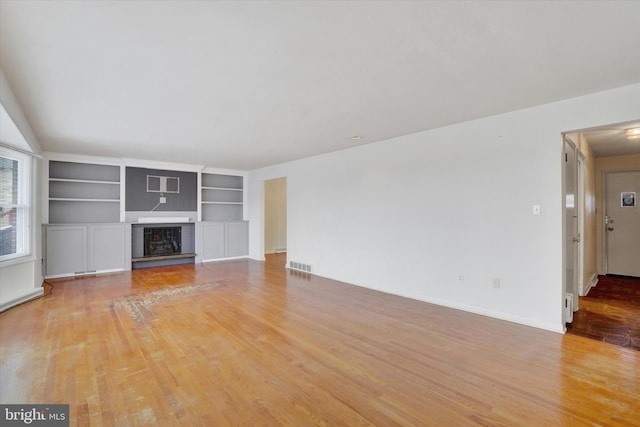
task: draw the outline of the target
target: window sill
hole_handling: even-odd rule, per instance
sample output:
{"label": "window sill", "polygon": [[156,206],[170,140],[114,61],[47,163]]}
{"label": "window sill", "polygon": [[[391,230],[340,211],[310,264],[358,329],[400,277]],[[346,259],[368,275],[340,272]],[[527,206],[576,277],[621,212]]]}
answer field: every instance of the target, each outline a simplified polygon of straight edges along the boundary
{"label": "window sill", "polygon": [[6,260],[0,260],[0,268],[3,268],[24,263],[36,261],[36,257],[32,254],[26,254],[28,255],[23,255],[5,259]]}

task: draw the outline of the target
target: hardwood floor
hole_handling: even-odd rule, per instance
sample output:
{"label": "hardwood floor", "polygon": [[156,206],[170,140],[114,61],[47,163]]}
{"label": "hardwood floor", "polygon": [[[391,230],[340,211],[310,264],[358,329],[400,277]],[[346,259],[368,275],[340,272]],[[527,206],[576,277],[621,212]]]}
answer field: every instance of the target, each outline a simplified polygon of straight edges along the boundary
{"label": "hardwood floor", "polygon": [[283,255],[270,257],[266,263],[245,260],[150,269],[91,277],[54,281],[53,294],[0,313],[0,400],[4,403],[70,403],[71,425],[122,426],[171,425],[196,426],[280,425],[303,426],[404,425],[462,426],[466,425],[529,426],[584,425],[631,426],[640,423],[640,352],[573,335],[563,335],[419,302],[304,274],[285,271]]}
{"label": "hardwood floor", "polygon": [[592,288],[587,297],[580,297],[580,310],[574,313],[574,320],[568,329],[568,333],[582,336],[634,349],[640,351],[640,278],[635,278],[616,276],[600,276],[596,287]]}

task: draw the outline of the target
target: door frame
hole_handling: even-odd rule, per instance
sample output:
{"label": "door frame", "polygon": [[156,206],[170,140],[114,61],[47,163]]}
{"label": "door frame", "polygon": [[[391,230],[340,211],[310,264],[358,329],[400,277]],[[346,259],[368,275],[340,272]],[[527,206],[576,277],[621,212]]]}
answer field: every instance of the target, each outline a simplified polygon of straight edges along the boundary
{"label": "door frame", "polygon": [[[567,133],[562,133],[562,220],[563,262],[563,292],[562,296],[563,306],[567,293],[573,294],[573,312],[578,311],[579,305],[580,283],[578,282],[579,272],[582,268],[579,261],[579,245],[572,244],[568,244],[569,231],[567,225],[567,207],[566,209],[567,198],[568,170],[566,154],[567,147],[568,145],[573,152],[575,176],[573,178],[575,182],[574,197],[574,204],[576,213],[577,221],[580,221],[579,208],[579,182],[578,178],[579,156],[579,151],[575,142],[571,139]],[[572,283],[569,283],[569,279],[567,271],[569,266],[568,263],[570,251],[574,251],[572,254],[573,274]],[[579,241],[581,243],[583,239],[578,235]],[[580,233],[579,224],[577,232]]]}
{"label": "door frame", "polygon": [[585,262],[585,248],[586,244],[585,239],[585,235],[586,185],[585,166],[586,158],[578,148],[576,148],[577,158],[577,196],[578,236],[580,240],[577,246],[578,248],[578,292],[579,296],[586,296],[585,273],[586,269]]}
{"label": "door frame", "polygon": [[607,208],[606,210],[607,190],[606,186],[607,180],[607,175],[611,172],[617,172],[615,171],[603,171],[601,179],[602,181],[601,201],[602,211],[602,220],[601,224],[599,224],[602,230],[602,258],[603,274],[606,275],[608,274],[608,250],[607,221]]}

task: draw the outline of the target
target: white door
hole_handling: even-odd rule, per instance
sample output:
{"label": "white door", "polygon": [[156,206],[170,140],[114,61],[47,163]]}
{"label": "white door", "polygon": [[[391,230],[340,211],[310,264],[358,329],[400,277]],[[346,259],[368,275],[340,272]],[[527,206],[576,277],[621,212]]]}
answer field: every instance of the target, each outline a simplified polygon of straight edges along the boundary
{"label": "white door", "polygon": [[619,275],[640,277],[640,208],[638,198],[640,194],[640,171],[625,171],[623,172],[610,172],[605,175],[605,201],[606,273]]}
{"label": "white door", "polygon": [[567,138],[565,138],[564,145],[564,167],[565,189],[565,249],[566,263],[565,267],[566,283],[566,292],[574,295],[574,312],[578,309],[578,245],[580,241],[579,231],[578,210],[577,160],[576,149],[572,142]]}

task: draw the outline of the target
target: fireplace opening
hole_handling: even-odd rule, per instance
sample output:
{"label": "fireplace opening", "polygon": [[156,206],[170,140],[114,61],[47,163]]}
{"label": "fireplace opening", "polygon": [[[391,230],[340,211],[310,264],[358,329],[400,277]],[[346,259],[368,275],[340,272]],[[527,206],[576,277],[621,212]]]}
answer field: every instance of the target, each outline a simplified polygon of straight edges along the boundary
{"label": "fireplace opening", "polygon": [[181,227],[144,227],[144,256],[162,256],[178,254],[182,254]]}

